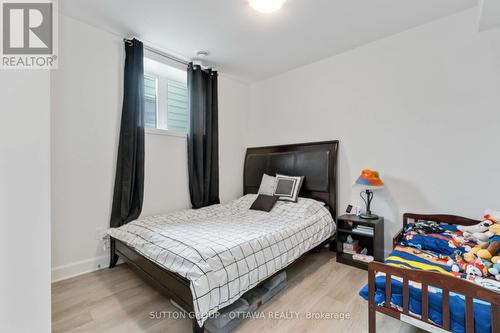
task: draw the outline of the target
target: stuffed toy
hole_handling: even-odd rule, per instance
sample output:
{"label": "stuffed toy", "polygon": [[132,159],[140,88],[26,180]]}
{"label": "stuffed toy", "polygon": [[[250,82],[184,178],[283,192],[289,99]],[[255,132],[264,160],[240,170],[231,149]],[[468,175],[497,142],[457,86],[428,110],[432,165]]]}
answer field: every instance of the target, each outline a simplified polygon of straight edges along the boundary
{"label": "stuffed toy", "polygon": [[489,241],[488,247],[484,249],[477,251],[476,255],[481,258],[484,259],[489,260],[496,256],[497,254],[500,250],[500,224],[495,224],[489,227],[489,231],[488,233],[492,235]]}
{"label": "stuffed toy", "polygon": [[478,257],[484,259],[489,260],[498,254],[500,250],[500,235],[498,236],[494,236],[490,242],[487,248],[478,250],[476,254]]}
{"label": "stuffed toy", "polygon": [[477,253],[481,250],[487,247],[487,243],[484,244],[480,245],[474,247],[469,251],[463,255],[464,260],[469,263],[475,262],[477,259],[478,258]]}
{"label": "stuffed toy", "polygon": [[492,265],[488,270],[489,273],[494,276],[496,280],[500,281],[500,262]]}
{"label": "stuffed toy", "polygon": [[480,245],[484,245],[488,243],[489,238],[494,235],[489,231],[490,227],[497,224],[489,220],[485,220],[476,225],[468,226],[460,226],[456,227],[462,232],[464,238],[475,242]]}
{"label": "stuffed toy", "polygon": [[495,224],[493,225],[489,228],[489,230],[490,232],[498,236],[500,236],[500,224]]}
{"label": "stuffed toy", "polygon": [[500,281],[500,256],[494,256],[491,260],[492,265],[488,270],[490,274],[494,276],[496,280]]}
{"label": "stuffed toy", "polygon": [[487,231],[492,224],[496,223],[488,219],[485,219],[485,220],[477,224],[468,226],[461,225],[457,226],[457,229],[463,233],[466,238],[467,236],[465,235],[471,235],[475,233],[483,233]]}
{"label": "stuffed toy", "polygon": [[472,275],[481,277],[485,277],[488,276],[488,271],[486,267],[480,259],[479,259],[472,263],[466,264],[465,271],[467,275]]}
{"label": "stuffed toy", "polygon": [[472,276],[484,277],[488,276],[488,267],[487,262],[479,258],[476,259],[472,262],[464,262],[459,255],[454,259],[456,260],[450,259],[446,264],[451,267],[452,272],[458,273],[459,272],[465,272],[467,276],[474,275]]}
{"label": "stuffed toy", "polygon": [[475,225],[467,226],[457,226],[457,229],[463,233],[463,237],[467,239],[475,241],[479,244],[483,244],[488,242],[489,238],[494,235],[488,230],[491,226],[496,224],[500,224],[500,212],[487,209],[485,212],[483,221]]}
{"label": "stuffed toy", "polygon": [[475,276],[482,277],[484,276],[483,271],[479,268],[472,264],[467,265],[465,272],[467,274],[465,275],[472,276],[470,275]]}
{"label": "stuffed toy", "polygon": [[[475,225],[469,226],[458,226],[457,229],[463,233],[463,238],[475,241],[478,245],[469,250],[461,257],[459,255],[455,257],[455,261],[451,259],[446,263],[451,267],[451,271],[455,273],[465,272],[468,277],[487,277],[491,274],[496,280],[500,281],[500,212],[487,210],[484,216],[485,220]],[[457,241],[461,239],[459,234],[453,235],[453,239]]]}

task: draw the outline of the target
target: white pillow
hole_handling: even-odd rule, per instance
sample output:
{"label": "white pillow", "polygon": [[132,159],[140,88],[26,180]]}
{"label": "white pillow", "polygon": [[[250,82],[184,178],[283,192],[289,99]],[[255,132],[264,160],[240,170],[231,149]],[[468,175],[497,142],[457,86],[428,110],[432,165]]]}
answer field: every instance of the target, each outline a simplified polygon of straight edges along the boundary
{"label": "white pillow", "polygon": [[304,177],[300,176],[296,177],[277,174],[276,177],[275,187],[273,195],[279,197],[279,200],[297,202],[299,193],[303,182]]}
{"label": "white pillow", "polygon": [[263,174],[263,175],[260,186],[258,192],[258,194],[273,196],[275,188],[276,178],[277,177],[270,176],[266,174]]}

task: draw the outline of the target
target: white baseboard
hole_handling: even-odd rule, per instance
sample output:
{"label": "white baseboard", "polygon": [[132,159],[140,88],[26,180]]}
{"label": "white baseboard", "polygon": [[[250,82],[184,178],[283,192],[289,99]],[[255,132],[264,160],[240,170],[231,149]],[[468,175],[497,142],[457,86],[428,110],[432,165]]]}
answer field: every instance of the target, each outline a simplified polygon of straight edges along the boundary
{"label": "white baseboard", "polygon": [[71,278],[76,276],[95,271],[108,267],[109,263],[109,255],[105,255],[96,257],[80,261],[73,263],[52,268],[51,273],[51,277],[52,283]]}

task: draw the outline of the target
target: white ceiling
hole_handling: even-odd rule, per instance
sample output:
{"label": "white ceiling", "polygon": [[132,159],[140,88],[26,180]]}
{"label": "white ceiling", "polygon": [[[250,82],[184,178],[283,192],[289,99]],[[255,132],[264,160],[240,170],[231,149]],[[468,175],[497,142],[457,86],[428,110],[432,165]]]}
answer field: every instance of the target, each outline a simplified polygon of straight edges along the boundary
{"label": "white ceiling", "polygon": [[164,51],[189,58],[194,57],[195,50],[202,49],[210,50],[208,63],[224,73],[239,77],[248,82],[265,78],[327,57],[451,14],[477,5],[477,0],[288,0],[281,10],[272,14],[261,14],[252,9],[245,0],[63,0],[59,2],[61,12],[76,19],[124,36],[136,36],[148,44]]}

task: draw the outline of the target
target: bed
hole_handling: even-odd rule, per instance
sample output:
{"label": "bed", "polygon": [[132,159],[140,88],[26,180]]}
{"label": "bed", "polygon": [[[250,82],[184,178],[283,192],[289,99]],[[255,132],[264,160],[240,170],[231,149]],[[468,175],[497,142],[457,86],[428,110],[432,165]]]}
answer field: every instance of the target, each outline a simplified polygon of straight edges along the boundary
{"label": "bed", "polygon": [[[474,332],[481,333],[500,332],[500,282],[485,277],[475,277],[453,269],[451,260],[456,261],[456,253],[462,253],[475,244],[460,237],[460,232],[456,229],[456,225],[474,225],[481,221],[447,215],[432,215],[404,214],[404,227],[393,239],[394,249],[384,263],[372,262],[368,268],[368,285],[360,290],[360,295],[369,302],[369,332],[374,333],[376,329],[375,313],[380,312],[431,332]],[[438,229],[427,230],[421,234],[415,230],[423,225],[426,229],[429,225]]]}
{"label": "bed", "polygon": [[[204,321],[219,310],[235,301],[245,292],[258,286],[287,267],[304,254],[328,243],[332,246],[335,231],[337,176],[336,170],[338,141],[323,142],[252,148],[247,149],[244,165],[243,188],[245,196],[226,204],[216,205],[196,210],[187,210],[139,219],[119,228],[110,230],[111,248],[111,268],[115,266],[118,258],[122,258],[127,264],[147,281],[183,308],[195,314],[193,321],[193,332],[203,332]],[[278,202],[270,213],[248,210],[254,200],[264,173],[273,175],[278,173],[305,176],[298,203]]]}

